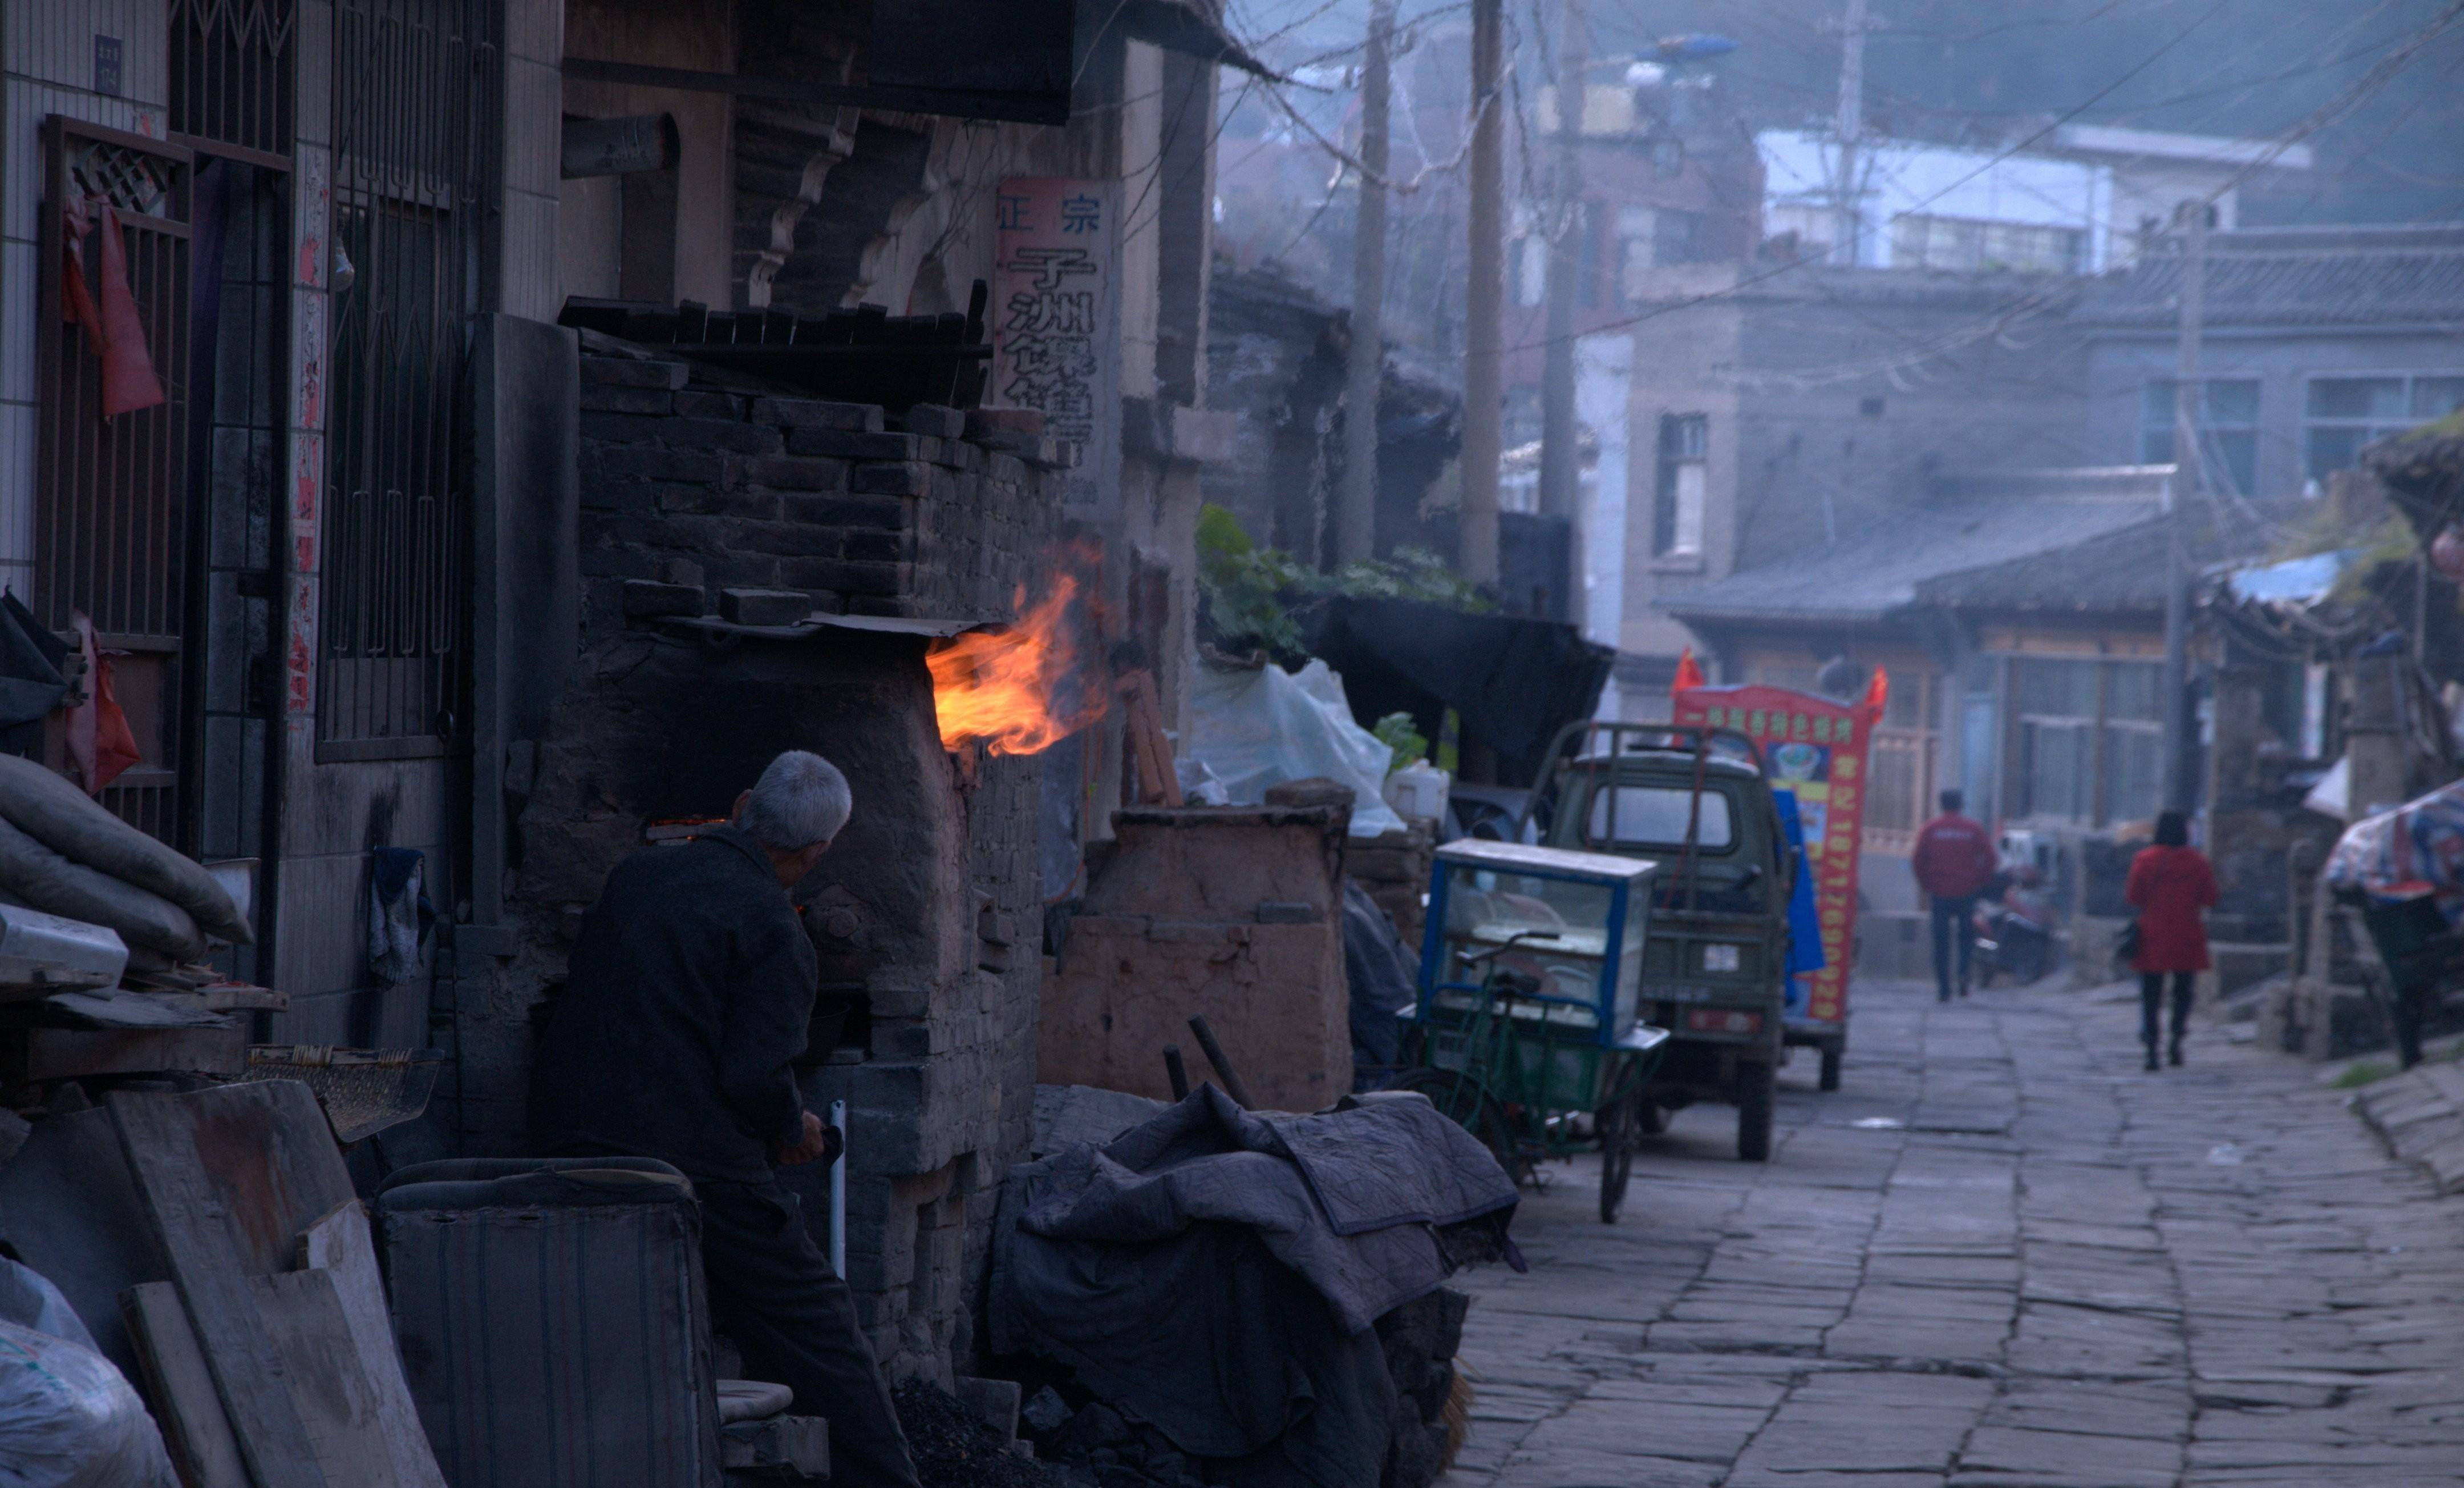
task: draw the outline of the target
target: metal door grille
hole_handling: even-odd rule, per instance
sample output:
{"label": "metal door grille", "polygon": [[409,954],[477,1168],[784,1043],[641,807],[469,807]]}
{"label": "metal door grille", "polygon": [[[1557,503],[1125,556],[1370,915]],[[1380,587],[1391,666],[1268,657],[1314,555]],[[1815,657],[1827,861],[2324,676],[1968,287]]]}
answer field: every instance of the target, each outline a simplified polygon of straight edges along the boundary
{"label": "metal door grille", "polygon": [[[104,805],[159,839],[175,842],[179,824],[179,669],[186,608],[188,238],[184,186],[191,157],[180,146],[54,115],[44,124],[45,192],[40,227],[39,400],[33,606],[44,624],[65,632],[76,611],[90,617],[101,646],[116,652],[117,689],[141,750],[141,760],[101,795]],[[128,282],[166,404],[104,420],[100,405],[102,370],[78,329],[61,324],[63,210],[72,198],[105,199],[120,214]],[[83,272],[99,297],[101,222],[87,236]]]}
{"label": "metal door grille", "polygon": [[498,70],[494,0],[344,0],[336,6],[334,235],[353,276],[334,296],[328,486],[320,611],[319,757],[391,758],[444,753],[460,741],[461,697],[467,686],[467,564],[470,497],[465,460],[470,339],[481,295],[479,268],[496,176]]}
{"label": "metal door grille", "polygon": [[176,134],[275,156],[288,156],[294,147],[293,63],[297,0],[171,0],[169,15],[170,128]]}

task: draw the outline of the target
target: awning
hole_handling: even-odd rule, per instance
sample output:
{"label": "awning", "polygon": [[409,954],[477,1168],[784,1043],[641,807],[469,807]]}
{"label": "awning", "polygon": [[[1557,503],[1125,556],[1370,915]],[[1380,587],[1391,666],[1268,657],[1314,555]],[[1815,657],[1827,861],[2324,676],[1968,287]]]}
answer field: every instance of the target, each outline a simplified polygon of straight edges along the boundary
{"label": "awning", "polygon": [[1495,750],[1505,770],[1529,782],[1545,767],[1548,749],[1564,725],[1590,717],[1616,660],[1612,649],[1584,640],[1571,624],[1487,614],[1471,614],[1415,601],[1338,598],[1328,602],[1312,624],[1308,648],[1340,673],[1355,716],[1366,722],[1393,711],[1409,711],[1432,739],[1443,710],[1454,709],[1466,733]]}
{"label": "awning", "polygon": [[1239,69],[1264,78],[1280,80],[1280,76],[1251,55],[1201,0],[1122,0],[1118,10],[1119,23],[1129,36],[1179,54]]}

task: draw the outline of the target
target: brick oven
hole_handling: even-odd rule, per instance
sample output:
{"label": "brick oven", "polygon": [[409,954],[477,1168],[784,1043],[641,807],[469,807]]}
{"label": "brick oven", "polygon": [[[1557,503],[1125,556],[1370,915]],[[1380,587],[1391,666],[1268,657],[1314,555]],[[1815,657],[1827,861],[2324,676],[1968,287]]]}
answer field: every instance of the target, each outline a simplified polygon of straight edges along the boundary
{"label": "brick oven", "polygon": [[[804,1083],[811,1103],[849,1103],[848,1274],[878,1352],[894,1374],[947,1378],[973,1356],[975,1313],[999,1181],[1029,1135],[1042,920],[1036,837],[1040,760],[944,750],[924,657],[936,638],[970,624],[1011,620],[1016,593],[1044,589],[1059,534],[1053,472],[1068,457],[1022,416],[915,407],[889,427],[879,407],[773,396],[697,381],[695,368],[585,337],[581,418],[582,651],[545,733],[506,779],[516,830],[506,908],[511,953],[492,999],[460,1010],[466,1104],[497,1105],[468,1120],[505,1146],[517,1146],[530,1010],[556,991],[571,932],[611,865],[662,819],[719,816],[780,749],[810,747],[839,764],[853,785],[856,811],[839,843],[800,892],[823,967],[824,997]],[[826,1224],[825,1180],[811,1173],[807,1219]]]}

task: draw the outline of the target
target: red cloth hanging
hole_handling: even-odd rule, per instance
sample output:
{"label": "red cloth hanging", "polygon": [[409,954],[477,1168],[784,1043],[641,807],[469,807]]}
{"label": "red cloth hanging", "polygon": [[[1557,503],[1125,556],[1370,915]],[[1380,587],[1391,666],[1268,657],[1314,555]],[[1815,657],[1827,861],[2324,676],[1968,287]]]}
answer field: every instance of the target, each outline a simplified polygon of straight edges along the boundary
{"label": "red cloth hanging", "polygon": [[84,700],[69,712],[67,733],[68,749],[89,795],[98,795],[117,777],[143,758],[124,711],[117,700],[112,655],[99,647],[91,622],[82,612],[73,612],[71,623],[86,664]]}
{"label": "red cloth hanging", "polygon": [[[125,245],[116,209],[102,198],[77,198],[64,212],[63,318],[82,325],[89,348],[102,362],[101,408],[105,418],[161,405],[168,401],[150,358],[142,318],[127,279]],[[83,270],[82,244],[93,226],[97,207],[103,231],[100,247],[101,297],[99,308]]]}
{"label": "red cloth hanging", "polygon": [[1705,673],[1688,646],[1683,649],[1671,686],[1672,695],[1705,685]]}

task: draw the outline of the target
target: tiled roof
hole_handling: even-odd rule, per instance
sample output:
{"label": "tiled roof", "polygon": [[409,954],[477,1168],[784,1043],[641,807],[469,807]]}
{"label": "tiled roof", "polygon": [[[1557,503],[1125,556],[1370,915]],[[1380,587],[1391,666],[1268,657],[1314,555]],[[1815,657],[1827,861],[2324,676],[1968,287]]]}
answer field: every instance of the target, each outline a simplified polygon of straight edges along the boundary
{"label": "tiled roof", "polygon": [[1867,523],[1836,545],[1811,549],[1661,600],[1659,606],[1681,619],[1725,620],[1871,621],[1928,599],[1931,586],[1954,576],[2027,565],[2090,539],[2146,523],[2162,510],[2157,499],[2135,496],[2049,494],[2038,492],[1956,499],[1914,508]]}
{"label": "tiled roof", "polygon": [[[2205,320],[2211,326],[2399,325],[2464,321],[2464,230],[2407,229],[2395,230],[2287,230],[2221,234],[2211,239],[2205,284]],[[2179,254],[2160,250],[2140,258],[2130,270],[2096,284],[2073,314],[2084,326],[2173,326],[2184,264]]]}

